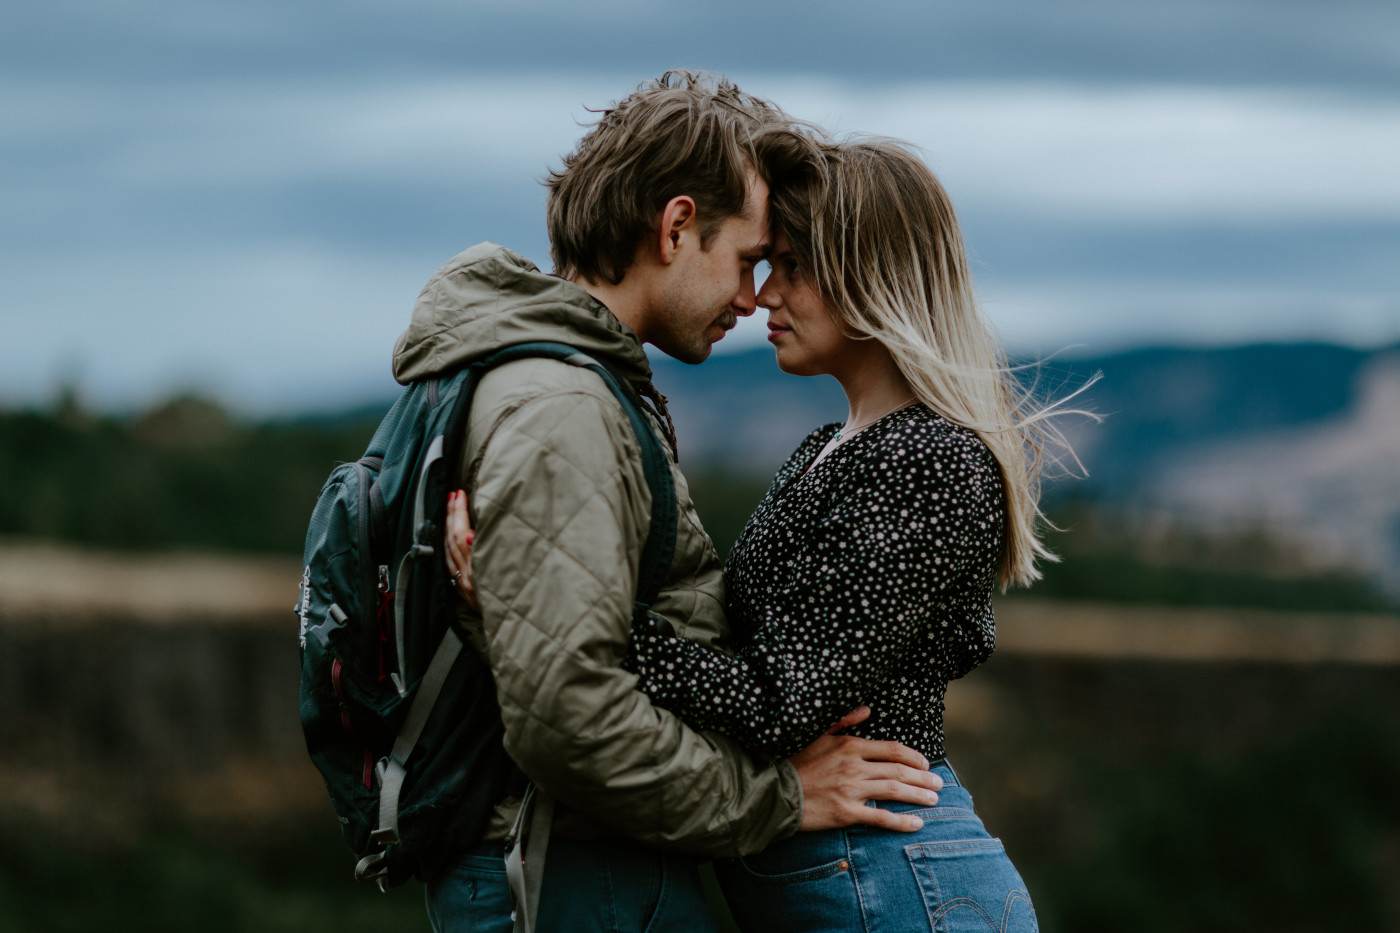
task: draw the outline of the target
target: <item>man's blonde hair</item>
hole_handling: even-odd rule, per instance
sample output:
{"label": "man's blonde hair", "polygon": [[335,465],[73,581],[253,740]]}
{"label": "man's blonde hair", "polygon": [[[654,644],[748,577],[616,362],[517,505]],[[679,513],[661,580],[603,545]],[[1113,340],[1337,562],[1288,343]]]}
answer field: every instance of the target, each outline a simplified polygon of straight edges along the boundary
{"label": "man's blonde hair", "polygon": [[654,230],[659,212],[674,197],[685,194],[695,199],[703,249],[725,219],[745,213],[750,174],[766,175],[765,167],[755,148],[755,139],[766,129],[784,124],[786,117],[773,104],[745,93],[725,77],[675,69],[639,86],[635,92],[606,110],[558,170],[548,175],[547,223],[556,275],[619,284],[643,240]]}
{"label": "man's blonde hair", "polygon": [[797,260],[805,265],[825,305],[850,335],[879,341],[889,352],[918,399],[952,421],[976,432],[996,457],[1002,474],[1008,516],[1006,540],[999,576],[1002,587],[1029,584],[1040,577],[1037,559],[1056,560],[1040,539],[1039,483],[1046,448],[1069,449],[1050,419],[1061,411],[1060,405],[1039,405],[1016,377],[994,331],[978,307],[961,230],[948,195],[931,170],[900,141],[882,138],[859,138],[837,143],[820,142],[805,171],[773,191],[771,210],[776,231],[785,235]]}

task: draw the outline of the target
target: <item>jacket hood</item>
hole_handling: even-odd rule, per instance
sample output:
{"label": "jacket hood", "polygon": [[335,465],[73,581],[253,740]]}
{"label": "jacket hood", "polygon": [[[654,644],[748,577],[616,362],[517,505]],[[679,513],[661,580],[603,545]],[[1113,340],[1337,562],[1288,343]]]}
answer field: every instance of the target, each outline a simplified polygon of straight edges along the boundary
{"label": "jacket hood", "polygon": [[417,298],[410,325],[396,341],[393,357],[393,376],[401,384],[438,374],[511,345],[534,341],[553,341],[568,344],[605,363],[631,382],[647,382],[652,375],[639,337],[602,304],[577,285],[542,272],[524,256],[492,243],[481,243],[453,257],[434,274]]}

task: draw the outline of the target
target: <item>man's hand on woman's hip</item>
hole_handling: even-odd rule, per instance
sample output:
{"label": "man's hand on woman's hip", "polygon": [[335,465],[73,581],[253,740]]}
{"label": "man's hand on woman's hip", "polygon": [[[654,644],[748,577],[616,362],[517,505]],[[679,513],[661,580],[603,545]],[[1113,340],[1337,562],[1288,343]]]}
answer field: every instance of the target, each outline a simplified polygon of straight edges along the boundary
{"label": "man's hand on woman's hip", "polygon": [[899,801],[924,806],[936,805],[943,780],[928,770],[930,763],[918,752],[897,742],[872,740],[833,734],[867,719],[871,710],[859,706],[791,760],[798,772],[804,793],[803,817],[799,830],[820,830],[862,824],[911,833],[923,826],[920,818],[866,805],[869,800]]}

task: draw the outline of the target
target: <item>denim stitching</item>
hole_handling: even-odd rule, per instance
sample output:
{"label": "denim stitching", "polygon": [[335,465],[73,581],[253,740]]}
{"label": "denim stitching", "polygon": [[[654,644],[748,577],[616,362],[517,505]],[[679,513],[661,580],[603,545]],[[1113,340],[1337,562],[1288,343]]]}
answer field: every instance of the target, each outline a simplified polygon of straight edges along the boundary
{"label": "denim stitching", "polygon": [[926,821],[933,819],[969,819],[976,818],[975,812],[970,810],[951,807],[934,807],[924,809],[892,811],[902,815],[916,816]]}
{"label": "denim stitching", "polygon": [[777,884],[786,884],[804,881],[816,880],[840,873],[844,869],[840,867],[843,860],[849,864],[849,858],[842,859],[812,868],[790,873],[772,874],[761,873],[751,868],[742,857],[738,861],[750,877],[765,882]]}
{"label": "denim stitching", "polygon": [[847,869],[850,873],[854,890],[863,933],[868,933],[870,926],[861,880],[851,848],[849,829],[842,829],[842,840],[846,850],[846,859]]}
{"label": "denim stitching", "polygon": [[953,840],[941,842],[920,843],[906,847],[906,851],[932,849],[940,851],[958,851],[987,849],[992,850],[1000,849],[1004,846],[999,839],[970,839],[966,840]]}
{"label": "denim stitching", "polygon": [[1002,921],[999,930],[1004,933],[1009,927],[1011,911],[1017,900],[1021,900],[1025,902],[1030,912],[1033,923],[1038,930],[1038,922],[1034,908],[1030,900],[1028,892],[1020,889],[1015,889],[1008,893],[1004,907]]}
{"label": "denim stitching", "polygon": [[1005,933],[1010,919],[1011,909],[1018,898],[1025,900],[1034,919],[1035,913],[1027,892],[1017,888],[1009,893],[1004,903],[1001,921],[997,923],[982,904],[975,898],[964,896],[943,901],[936,875],[930,866],[925,869],[930,873],[933,891],[932,895],[939,899],[937,904],[930,904],[928,892],[916,864],[917,860],[933,857],[925,854],[928,849],[946,853],[1003,849],[1003,844],[999,839],[989,838],[913,844],[905,847],[906,860],[921,898],[932,929],[936,930],[945,915],[955,907],[970,905],[982,916],[989,928]]}
{"label": "denim stitching", "polygon": [[661,921],[668,896],[668,863],[664,860],[660,860],[658,867],[659,880],[657,902],[651,917],[646,923],[643,933],[649,933]]}
{"label": "denim stitching", "polygon": [[[929,894],[920,874],[910,847],[905,847],[906,864],[910,870],[914,886],[924,906],[924,911],[931,933],[936,933],[934,917],[936,906],[929,903]],[[932,883],[935,897],[937,894],[937,883],[935,878]]]}
{"label": "denim stitching", "polygon": [[929,916],[935,925],[941,922],[944,916],[955,907],[970,905],[981,915],[989,928],[996,929],[1002,931],[1006,930],[1004,924],[998,927],[993,919],[983,906],[975,898],[965,896],[955,898],[943,903],[937,912]]}

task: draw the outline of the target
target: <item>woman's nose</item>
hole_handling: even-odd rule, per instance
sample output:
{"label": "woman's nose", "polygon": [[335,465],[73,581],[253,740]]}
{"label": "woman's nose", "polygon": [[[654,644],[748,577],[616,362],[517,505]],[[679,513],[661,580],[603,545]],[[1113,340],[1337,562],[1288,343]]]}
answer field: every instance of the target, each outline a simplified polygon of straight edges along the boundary
{"label": "woman's nose", "polygon": [[757,304],[762,307],[769,309],[774,309],[780,307],[782,303],[781,297],[777,290],[770,287],[771,277],[770,280],[765,280],[764,284],[757,294]]}

